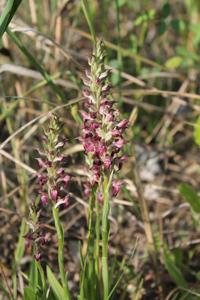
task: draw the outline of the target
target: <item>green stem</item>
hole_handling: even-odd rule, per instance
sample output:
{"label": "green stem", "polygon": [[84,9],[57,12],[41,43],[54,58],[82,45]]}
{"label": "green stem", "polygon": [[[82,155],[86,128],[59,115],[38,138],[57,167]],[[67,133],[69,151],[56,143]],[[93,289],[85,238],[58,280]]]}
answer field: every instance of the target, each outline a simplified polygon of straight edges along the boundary
{"label": "green stem", "polygon": [[54,205],[52,209],[52,210],[55,226],[57,234],[58,242],[58,260],[59,270],[61,278],[62,285],[65,292],[66,300],[71,300],[68,284],[65,274],[64,263],[64,235],[62,226],[60,220],[58,210]]}
{"label": "green stem", "polygon": [[112,178],[112,174],[111,174],[109,179],[109,177],[105,175],[104,178],[104,196],[103,201],[104,201],[103,205],[102,224],[102,273],[103,285],[104,295],[103,300],[107,300],[109,295],[109,284],[108,265],[108,247],[109,227],[109,218],[108,220],[110,207],[109,202],[109,190]]}
{"label": "green stem", "polygon": [[[100,282],[99,264],[99,259],[100,255],[99,251],[100,235],[100,218],[99,203],[97,199],[96,200],[95,204],[96,212],[96,220],[95,229],[96,233],[95,248],[95,270],[96,278],[98,278],[99,279],[98,282]],[[100,298],[98,297],[99,293],[99,286],[97,286],[97,297]]]}
{"label": "green stem", "polygon": [[95,297],[94,290],[95,292],[94,286],[96,286],[95,273],[94,252],[94,240],[95,240],[94,236],[95,214],[94,215],[96,189],[93,189],[89,200],[89,206],[88,227],[88,237],[87,248],[83,263],[83,267],[81,279],[80,300],[85,299],[86,296],[89,299],[95,299]]}
{"label": "green stem", "polygon": [[88,243],[88,262],[89,282],[89,294],[92,300],[93,299],[95,298],[95,287],[96,283],[95,276],[95,271],[94,252],[94,246],[95,234],[94,230],[95,226],[95,215],[94,213],[96,189],[93,189],[92,192],[90,200],[89,211],[89,224]]}

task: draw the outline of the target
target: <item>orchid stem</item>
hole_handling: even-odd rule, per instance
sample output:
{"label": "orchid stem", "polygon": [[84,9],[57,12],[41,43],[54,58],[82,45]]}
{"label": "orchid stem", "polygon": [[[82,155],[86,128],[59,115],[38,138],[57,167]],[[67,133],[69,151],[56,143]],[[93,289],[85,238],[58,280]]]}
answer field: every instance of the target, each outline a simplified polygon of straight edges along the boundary
{"label": "orchid stem", "polygon": [[109,283],[108,264],[108,247],[109,227],[109,218],[108,220],[110,207],[109,202],[109,191],[112,174],[111,175],[109,179],[105,174],[104,179],[104,196],[103,201],[104,201],[103,205],[102,224],[102,271],[103,285],[104,295],[102,299],[107,300],[109,295]]}
{"label": "orchid stem", "polygon": [[52,211],[55,225],[58,241],[58,260],[59,270],[61,278],[62,285],[65,293],[66,299],[67,300],[71,300],[68,284],[67,279],[65,274],[64,263],[64,235],[62,225],[60,221],[58,210],[59,209],[54,206],[53,205]]}

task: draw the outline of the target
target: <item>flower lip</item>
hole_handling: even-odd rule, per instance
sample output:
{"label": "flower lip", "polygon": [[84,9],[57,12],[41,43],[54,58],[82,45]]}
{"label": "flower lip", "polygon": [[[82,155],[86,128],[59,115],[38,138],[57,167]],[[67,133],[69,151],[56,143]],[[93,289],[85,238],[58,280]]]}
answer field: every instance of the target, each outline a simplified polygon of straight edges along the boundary
{"label": "flower lip", "polygon": [[117,195],[120,191],[122,183],[120,180],[113,180],[112,185],[112,196],[115,196],[113,197],[117,196]]}
{"label": "flower lip", "polygon": [[124,140],[121,138],[119,139],[118,140],[113,142],[113,144],[116,148],[121,149],[122,148],[124,144]]}
{"label": "flower lip", "polygon": [[48,194],[46,193],[42,193],[41,197],[41,201],[43,205],[47,205],[48,203]]}
{"label": "flower lip", "polygon": [[36,261],[39,261],[41,258],[41,253],[39,252],[37,252],[34,257]]}
{"label": "flower lip", "polygon": [[52,189],[50,193],[51,193],[51,197],[53,201],[56,201],[58,196],[58,191],[55,187],[54,189]]}

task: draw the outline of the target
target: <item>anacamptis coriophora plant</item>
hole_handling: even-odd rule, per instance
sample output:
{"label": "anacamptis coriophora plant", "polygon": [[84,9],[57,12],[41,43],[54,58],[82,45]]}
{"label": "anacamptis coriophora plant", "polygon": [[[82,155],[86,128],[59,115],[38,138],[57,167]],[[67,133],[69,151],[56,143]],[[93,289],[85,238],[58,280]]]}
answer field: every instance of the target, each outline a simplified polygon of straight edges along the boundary
{"label": "anacamptis coriophora plant", "polygon": [[36,158],[37,159],[40,170],[37,175],[38,181],[37,197],[38,201],[33,202],[31,213],[32,220],[28,222],[31,228],[30,232],[25,236],[27,245],[33,244],[34,256],[38,263],[42,257],[42,247],[46,240],[46,235],[43,236],[43,227],[40,221],[40,214],[41,210],[48,206],[51,208],[58,240],[58,263],[60,276],[62,287],[62,300],[71,300],[64,265],[64,234],[62,225],[60,221],[59,212],[60,205],[68,206],[69,196],[66,188],[70,178],[65,172],[64,164],[65,162],[65,158],[62,153],[66,141],[61,135],[61,125],[58,116],[53,113],[50,117],[50,121],[41,139],[42,141],[42,145],[41,149],[37,149],[40,157]]}
{"label": "anacamptis coriophora plant", "polygon": [[[111,96],[111,86],[108,80],[110,70],[106,68],[104,63],[105,53],[103,42],[98,40],[94,49],[92,57],[89,61],[90,69],[86,71],[86,75],[83,81],[85,85],[84,94],[85,100],[84,105],[85,109],[82,113],[83,120],[82,137],[81,138],[89,171],[89,175],[88,180],[85,185],[84,195],[89,197],[89,223],[88,246],[87,259],[84,266],[84,273],[88,280],[82,287],[82,295],[85,293],[85,298],[82,296],[82,299],[100,299],[100,285],[103,280],[103,300],[108,299],[110,289],[108,263],[108,249],[109,227],[110,198],[119,194],[121,182],[115,179],[115,173],[120,169],[125,157],[122,153],[122,148],[125,142],[123,134],[128,124],[128,119],[119,120],[120,112],[116,109],[116,105]],[[99,262],[101,256],[101,273]],[[102,250],[98,247],[102,243]]]}

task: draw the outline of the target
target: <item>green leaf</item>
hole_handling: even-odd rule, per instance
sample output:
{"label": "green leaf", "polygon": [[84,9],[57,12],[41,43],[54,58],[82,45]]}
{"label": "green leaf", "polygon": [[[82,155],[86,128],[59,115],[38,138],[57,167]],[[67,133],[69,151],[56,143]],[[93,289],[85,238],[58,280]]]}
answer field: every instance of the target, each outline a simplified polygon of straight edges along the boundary
{"label": "green leaf", "polygon": [[35,259],[33,260],[32,261],[30,269],[29,280],[30,286],[34,288],[33,289],[36,295],[38,284],[38,270]]}
{"label": "green leaf", "polygon": [[71,106],[71,114],[74,119],[75,120],[77,124],[82,124],[82,121],[80,117],[79,112],[78,106],[79,105],[75,104]]}
{"label": "green leaf", "polygon": [[40,286],[41,285],[44,291],[46,289],[46,285],[45,276],[43,269],[40,263],[41,262],[36,262],[37,270],[38,268],[39,281],[41,281],[41,282]]}
{"label": "green leaf", "polygon": [[177,19],[173,19],[171,22],[171,25],[174,30],[178,32],[183,31],[186,29],[186,25],[184,21],[182,20]]}
{"label": "green leaf", "polygon": [[195,142],[199,147],[200,145],[200,118],[199,116],[195,124],[194,129],[194,134],[193,132]]}
{"label": "green leaf", "polygon": [[159,27],[159,35],[162,35],[166,32],[167,28],[167,24],[163,21],[161,21]]}
{"label": "green leaf", "polygon": [[125,5],[125,3],[126,5],[128,1],[126,0],[118,0],[118,6],[121,7]]}
{"label": "green leaf", "polygon": [[199,62],[199,59],[198,54],[197,56],[194,52],[188,51],[185,47],[179,46],[177,47],[176,48],[176,53],[181,56],[184,57],[184,61],[186,59],[191,59],[197,62]]}
{"label": "green leaf", "polygon": [[162,8],[162,12],[161,15],[162,13],[162,18],[167,18],[170,14],[171,8],[170,10],[170,5],[168,2],[164,4]]}
{"label": "green leaf", "polygon": [[177,266],[173,255],[165,246],[164,253],[164,263],[167,270],[169,274],[173,280],[176,284],[177,286],[182,287],[186,287],[187,285],[184,277],[180,269]]}
{"label": "green leaf", "polygon": [[[111,82],[113,86],[115,86],[119,83],[120,77],[120,73],[119,71],[115,73],[113,72],[111,76]],[[109,64],[110,66],[115,68],[118,69],[120,68],[119,61],[116,59],[112,59],[114,60],[110,60]]]}
{"label": "green leaf", "polygon": [[65,294],[64,290],[59,282],[49,267],[47,265],[47,276],[50,286],[52,289],[54,293],[58,299],[58,300],[62,299],[63,300],[68,300],[65,295]]}
{"label": "green leaf", "polygon": [[135,19],[134,24],[136,26],[140,26],[145,20],[145,15],[143,14],[141,15],[140,15]]}
{"label": "green leaf", "polygon": [[165,66],[169,69],[174,69],[178,67],[182,63],[183,59],[179,56],[175,56],[171,58],[166,61]]}
{"label": "green leaf", "polygon": [[2,36],[6,30],[10,22],[16,11],[22,0],[8,0],[6,5],[0,17],[0,38],[1,40]]}
{"label": "green leaf", "polygon": [[36,300],[36,296],[34,292],[34,289],[31,287],[25,287],[24,290],[24,295],[23,300]]}
{"label": "green leaf", "polygon": [[197,213],[200,213],[200,198],[197,193],[193,187],[187,184],[181,184],[179,187],[179,191],[181,195],[185,200],[187,202],[191,205],[192,209]]}
{"label": "green leaf", "polygon": [[191,26],[191,30],[193,34],[192,37],[192,41],[193,45],[198,46],[198,45],[200,41],[200,24],[192,24]]}
{"label": "green leaf", "polygon": [[25,220],[26,219],[22,219],[22,223],[21,223],[19,239],[17,245],[15,252],[15,262],[17,266],[20,262],[23,256],[25,247],[25,241],[24,237],[26,230],[27,226]]}

